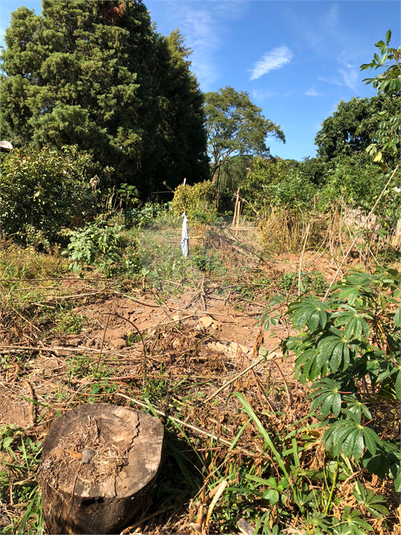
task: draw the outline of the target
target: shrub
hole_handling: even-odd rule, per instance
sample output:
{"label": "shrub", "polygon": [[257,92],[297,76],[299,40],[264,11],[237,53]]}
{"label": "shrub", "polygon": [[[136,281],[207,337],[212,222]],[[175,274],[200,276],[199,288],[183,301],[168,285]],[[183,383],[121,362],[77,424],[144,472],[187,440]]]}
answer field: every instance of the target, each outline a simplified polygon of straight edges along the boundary
{"label": "shrub", "polygon": [[9,240],[2,240],[0,247],[0,270],[2,274],[2,279],[34,279],[56,277],[64,276],[68,269],[68,265],[67,260],[60,255],[57,249],[53,249],[52,254],[39,253],[32,247],[24,247]]}
{"label": "shrub", "polygon": [[59,240],[59,231],[64,226],[70,226],[74,221],[83,220],[91,214],[95,206],[96,193],[92,191],[87,174],[93,169],[90,155],[80,152],[74,147],[65,148],[60,153],[48,147],[40,149],[30,146],[23,149],[14,149],[1,160],[2,182],[2,229],[5,235],[12,237],[18,242],[36,246],[46,246]]}
{"label": "shrub", "polygon": [[[368,155],[362,154],[357,154],[345,157],[337,157],[329,163],[327,184],[319,191],[317,207],[325,211],[329,210],[332,204],[341,201],[351,208],[356,209],[361,209],[367,214],[373,206],[388,180],[390,175],[384,173],[379,165],[371,161]],[[389,186],[376,209],[376,213],[382,225],[388,229],[394,229],[399,215],[399,194],[395,188],[398,184],[398,176],[394,176],[393,183]]]}
{"label": "shrub", "polygon": [[181,185],[176,188],[172,204],[172,208],[175,215],[179,216],[185,211],[188,217],[199,221],[203,223],[213,222],[217,217],[216,200],[217,191],[215,184],[210,181],[196,183],[194,186]]}
{"label": "shrub", "polygon": [[253,160],[251,168],[249,169],[245,179],[241,182],[240,186],[242,195],[246,200],[245,211],[251,215],[269,212],[272,204],[272,196],[269,189],[272,185],[284,181],[289,169],[296,165],[295,163],[279,159],[276,160],[257,157]]}
{"label": "shrub", "polygon": [[70,260],[70,269],[75,272],[86,271],[91,271],[94,267],[98,269],[107,276],[110,276],[117,273],[136,273],[139,269],[139,258],[137,250],[137,241],[133,238],[129,240],[123,233],[124,225],[109,225],[106,221],[96,220],[81,229],[77,230],[68,230],[64,233],[69,237],[70,241],[65,252]]}

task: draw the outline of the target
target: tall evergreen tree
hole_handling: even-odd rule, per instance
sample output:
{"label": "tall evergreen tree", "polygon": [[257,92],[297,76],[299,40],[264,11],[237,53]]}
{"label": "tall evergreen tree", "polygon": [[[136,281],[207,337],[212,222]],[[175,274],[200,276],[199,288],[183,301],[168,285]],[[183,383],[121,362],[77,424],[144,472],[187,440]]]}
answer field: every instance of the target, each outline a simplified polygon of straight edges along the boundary
{"label": "tall evergreen tree", "polygon": [[199,179],[205,178],[207,171],[206,141],[203,123],[202,99],[195,78],[191,75],[181,37],[177,33],[167,39],[158,34],[152,26],[149,14],[141,0],[98,1],[94,0],[43,0],[41,16],[23,7],[12,13],[11,25],[6,31],[5,41],[7,47],[3,54],[3,76],[1,94],[2,128],[5,135],[17,146],[33,141],[38,145],[49,144],[56,147],[73,144],[93,153],[96,160],[115,169],[114,181],[134,184],[143,192],[149,192],[167,179],[172,188],[191,172]]}
{"label": "tall evergreen tree", "polygon": [[[164,171],[169,178],[171,183],[174,179],[172,174],[177,172],[191,182],[196,182],[201,179],[209,176],[209,165],[206,151],[207,139],[205,124],[204,99],[194,75],[190,71],[190,62],[188,58],[193,51],[185,47],[183,37],[177,29],[171,33],[166,40],[165,56],[166,60],[164,67],[162,90],[161,105],[163,116],[161,131],[163,149],[167,166]],[[197,158],[187,158],[190,154],[197,155]]]}

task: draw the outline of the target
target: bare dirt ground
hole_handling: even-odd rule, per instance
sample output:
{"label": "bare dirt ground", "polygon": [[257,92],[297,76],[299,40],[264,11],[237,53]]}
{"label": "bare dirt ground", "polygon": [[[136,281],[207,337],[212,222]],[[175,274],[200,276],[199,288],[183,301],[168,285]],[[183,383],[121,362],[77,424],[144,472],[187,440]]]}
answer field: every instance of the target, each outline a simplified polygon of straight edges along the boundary
{"label": "bare dirt ground", "polygon": [[[91,284],[72,276],[63,282],[64,292],[73,299],[76,293],[77,302],[72,311],[86,319],[86,325],[79,334],[41,335],[40,329],[27,319],[22,333],[14,328],[3,330],[2,345],[16,355],[23,353],[30,354],[31,359],[24,358],[21,364],[17,359],[12,367],[3,371],[3,380],[0,384],[0,425],[14,424],[21,428],[32,424],[34,413],[43,411],[40,406],[34,406],[23,397],[32,399],[33,387],[35,398],[48,397],[53,388],[55,393],[63,386],[56,378],[64,378],[71,366],[71,358],[77,355],[87,355],[88,360],[104,362],[105,358],[119,360],[119,381],[126,374],[134,380],[132,365],[122,366],[124,360],[142,360],[143,344],[149,345],[147,356],[150,361],[147,365],[153,369],[151,352],[157,344],[162,332],[166,338],[163,349],[166,353],[156,360],[165,370],[170,368],[169,355],[182,355],[188,345],[181,339],[201,339],[209,360],[214,353],[229,361],[231,368],[224,380],[228,380],[232,370],[240,370],[242,364],[249,363],[259,355],[256,346],[257,340],[262,351],[268,352],[275,348],[277,356],[282,355],[277,347],[289,334],[288,326],[278,324],[262,334],[264,341],[260,341],[260,317],[265,308],[266,296],[262,295],[249,299],[236,297],[234,306],[230,293],[223,298],[214,291],[219,284],[210,282],[204,275],[197,289],[180,288],[180,295],[165,298],[159,290],[134,288],[129,280],[119,292],[110,292],[101,280]],[[297,270],[299,266],[299,255],[289,253],[276,256],[274,262],[252,266],[258,274],[274,279]],[[306,252],[304,260],[305,270],[320,270],[329,281],[335,272],[335,266],[329,258]],[[293,360],[279,358],[280,368],[275,365],[267,365],[275,379],[281,383],[284,377],[290,380],[293,373]],[[138,367],[137,374],[140,378],[143,372]]]}
{"label": "bare dirt ground", "polygon": [[[169,368],[172,355],[184,353],[191,339],[200,340],[209,354],[217,354],[231,362],[233,367],[238,368],[239,363],[252,359],[254,346],[260,332],[258,320],[263,308],[248,304],[250,310],[240,312],[229,305],[224,298],[211,294],[205,289],[201,291],[186,291],[179,297],[172,297],[160,304],[156,303],[159,298],[155,293],[138,291],[134,294],[100,298],[93,302],[80,304],[73,308],[73,312],[86,317],[88,324],[80,334],[62,334],[41,340],[40,344],[18,343],[12,333],[3,333],[3,346],[15,344],[11,352],[32,352],[31,359],[20,364],[16,361],[14,366],[5,371],[0,386],[0,425],[14,424],[21,428],[32,424],[32,404],[20,396],[31,398],[31,388],[35,387],[35,399],[50,394],[49,386],[58,387],[57,377],[63,378],[69,367],[68,360],[79,354],[85,354],[95,360],[102,350],[101,362],[105,359],[118,359],[120,376],[134,377],[132,366],[121,366],[125,359],[142,359],[143,347],[140,339],[131,344],[130,337],[139,338],[139,330],[149,348],[159,342],[162,335],[166,338],[163,349],[162,362],[163,368]],[[264,335],[261,349],[268,352],[277,346],[288,333],[288,329],[282,325],[277,325]],[[281,363],[281,371],[289,377],[292,372],[292,361],[286,360]],[[148,352],[149,366],[152,370],[154,357]],[[142,371],[138,370],[138,377],[142,377]]]}
{"label": "bare dirt ground", "polygon": [[[189,533],[194,515],[211,504],[203,490],[213,479],[214,467],[234,457],[252,459],[253,466],[262,466],[264,457],[260,437],[254,426],[244,426],[248,418],[234,392],[239,392],[258,413],[266,430],[273,435],[285,435],[295,422],[308,414],[307,389],[293,379],[294,359],[282,355],[280,344],[292,332],[285,322],[263,329],[261,318],[271,298],[281,290],[290,300],[296,298],[296,280],[293,276],[300,268],[300,255],[291,253],[276,255],[263,262],[255,254],[238,250],[236,243],[229,247],[224,243],[228,263],[237,274],[221,276],[201,270],[191,281],[159,280],[157,284],[148,284],[146,280],[115,281],[99,277],[84,279],[71,275],[63,280],[41,300],[33,302],[22,312],[9,302],[3,313],[2,352],[6,356],[0,378],[0,426],[14,425],[35,441],[43,441],[53,421],[67,410],[86,403],[107,402],[151,411],[163,420],[172,441],[183,440],[179,446],[187,456],[189,443],[203,462],[204,483],[193,497],[197,510],[191,512],[184,480],[184,498],[166,491],[179,470],[172,456],[162,476],[160,497],[144,512],[145,520],[130,528],[129,534],[140,528],[143,533]],[[320,272],[326,285],[332,280],[338,264],[330,256],[307,250],[302,258],[302,272]],[[73,335],[58,327],[64,305],[69,314],[82,320],[82,326]],[[324,466],[324,454],[316,435],[316,455],[305,454],[305,466]],[[15,513],[12,502],[6,506],[5,516],[11,520]],[[213,533],[223,532],[216,521],[208,527]],[[310,418],[302,425],[310,425],[315,422]],[[34,282],[27,283],[28,289],[35,286]]]}

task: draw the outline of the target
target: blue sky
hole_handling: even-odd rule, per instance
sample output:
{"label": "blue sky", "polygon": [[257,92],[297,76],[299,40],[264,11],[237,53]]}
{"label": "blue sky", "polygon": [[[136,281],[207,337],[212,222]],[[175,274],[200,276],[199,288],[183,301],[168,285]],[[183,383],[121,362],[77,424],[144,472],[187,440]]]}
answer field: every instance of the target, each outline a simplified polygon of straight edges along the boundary
{"label": "blue sky", "polygon": [[[316,154],[316,147],[313,142],[323,120],[332,114],[340,100],[348,101],[354,97],[369,97],[376,94],[375,90],[361,81],[370,74],[359,70],[361,63],[369,63],[376,51],[374,43],[385,38],[386,31],[391,29],[393,34],[391,45],[397,49],[400,45],[400,29],[401,5],[398,0],[362,0],[356,1],[304,0],[144,0],[158,31],[166,35],[178,28],[185,37],[186,46],[192,49],[192,68],[203,92],[214,91],[229,85],[240,91],[247,91],[254,103],[262,109],[263,115],[281,126],[287,138],[286,145],[271,138],[266,141],[273,155],[300,160]],[[41,0],[0,0],[0,43],[10,20],[10,12],[24,5],[39,14],[41,10]]]}

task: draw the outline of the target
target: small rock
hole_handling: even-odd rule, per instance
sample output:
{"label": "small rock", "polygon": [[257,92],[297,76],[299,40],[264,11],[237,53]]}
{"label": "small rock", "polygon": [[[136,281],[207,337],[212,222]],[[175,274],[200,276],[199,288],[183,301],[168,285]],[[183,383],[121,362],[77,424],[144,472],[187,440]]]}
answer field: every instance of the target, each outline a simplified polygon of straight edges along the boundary
{"label": "small rock", "polygon": [[201,317],[199,320],[203,327],[206,328],[210,327],[213,323],[214,321],[211,317],[207,316],[203,316],[205,317]]}
{"label": "small rock", "polygon": [[84,449],[82,452],[82,463],[86,464],[90,463],[91,460],[95,453],[92,449]]}
{"label": "small rock", "polygon": [[110,345],[114,348],[119,349],[121,349],[127,346],[127,341],[121,338],[115,338],[117,339],[113,339],[110,341]]}
{"label": "small rock", "polygon": [[173,341],[172,346],[175,349],[177,349],[181,348],[181,343],[179,339],[178,338]]}
{"label": "small rock", "polygon": [[82,337],[72,336],[67,336],[65,339],[65,343],[64,341],[65,346],[76,347],[82,343]]}

